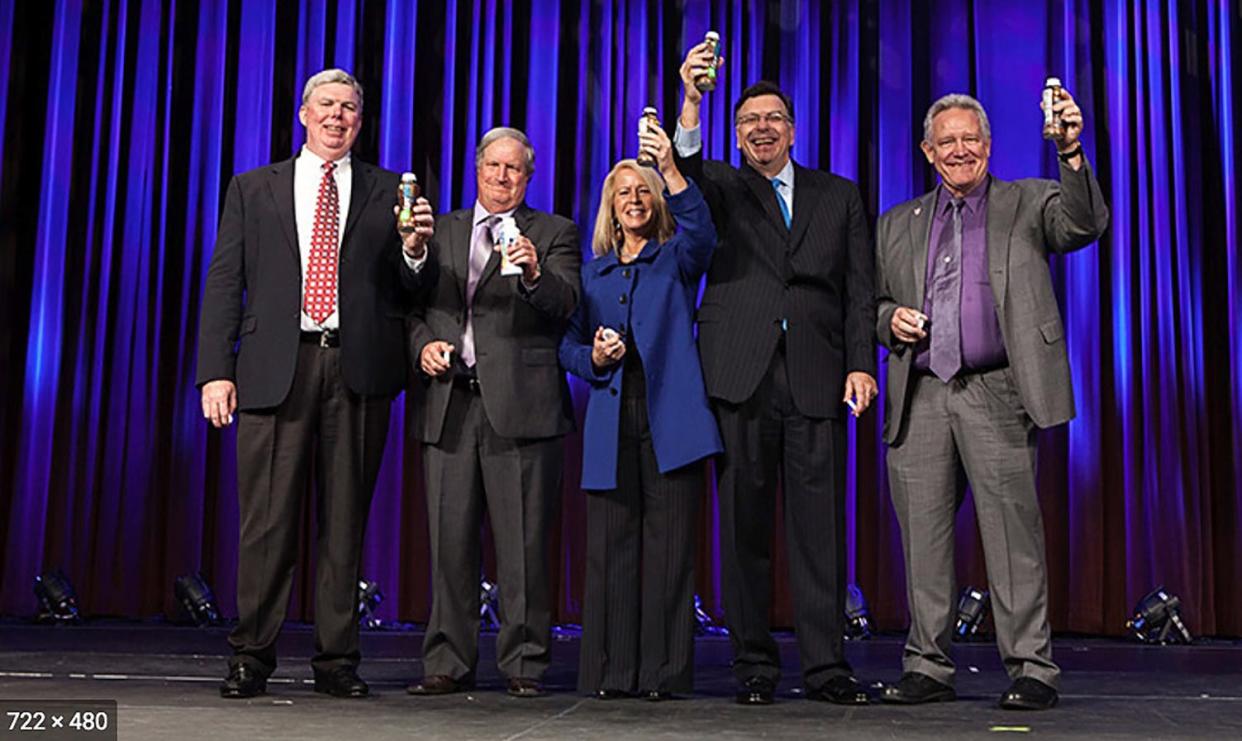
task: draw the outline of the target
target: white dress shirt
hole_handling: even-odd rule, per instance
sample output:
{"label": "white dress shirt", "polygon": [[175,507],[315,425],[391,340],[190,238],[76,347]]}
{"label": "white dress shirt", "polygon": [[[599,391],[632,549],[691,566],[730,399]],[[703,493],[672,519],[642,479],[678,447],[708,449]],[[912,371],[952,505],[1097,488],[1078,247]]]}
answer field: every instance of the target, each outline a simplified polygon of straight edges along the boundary
{"label": "white dress shirt", "polygon": [[[294,196],[295,214],[301,265],[302,285],[301,330],[313,332],[339,328],[339,278],[339,271],[336,306],[322,324],[316,323],[305,311],[305,290],[316,209],[325,160],[304,146],[294,164]],[[339,160],[333,174],[339,195],[338,236],[338,260],[350,204],[352,185],[351,155],[347,154]]]}
{"label": "white dress shirt", "polygon": [[[335,308],[322,324],[317,323],[304,311],[306,280],[310,254],[314,220],[322,177],[324,160],[304,146],[294,164],[294,191],[295,213],[302,274],[301,330],[313,332],[339,328],[339,312]],[[338,230],[338,261],[350,205],[352,186],[352,172],[351,155],[347,154],[338,161],[333,176],[337,186],[339,199]],[[427,251],[419,258],[412,258],[402,249],[402,255],[408,267],[417,272],[423,268],[427,259]],[[339,307],[339,273],[336,305]]]}

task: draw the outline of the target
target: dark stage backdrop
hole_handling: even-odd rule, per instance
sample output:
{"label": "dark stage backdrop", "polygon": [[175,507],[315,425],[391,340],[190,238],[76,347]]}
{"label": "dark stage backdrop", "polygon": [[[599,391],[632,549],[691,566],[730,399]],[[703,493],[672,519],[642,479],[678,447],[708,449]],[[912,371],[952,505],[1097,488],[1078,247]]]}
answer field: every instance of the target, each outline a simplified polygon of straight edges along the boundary
{"label": "dark stage backdrop", "polygon": [[[1235,461],[1242,460],[1242,275],[1239,265],[1239,2],[1103,0],[756,2],[398,2],[394,0],[0,1],[0,518],[0,613],[32,614],[31,576],[48,567],[64,567],[88,613],[139,616],[174,612],[170,583],[180,573],[204,571],[232,615],[237,541],[234,436],[207,430],[192,381],[200,297],[224,190],[231,174],[287,157],[303,142],[295,114],[303,80],[325,65],[350,68],[367,89],[358,157],[418,174],[439,211],[473,202],[473,144],[493,124],[525,128],[539,152],[529,202],[578,220],[586,248],[601,181],[613,161],[636,152],[635,117],[651,101],[671,120],[680,96],[676,70],[684,51],[709,29],[721,31],[728,62],[705,119],[707,153],[736,161],[728,110],[743,85],[763,77],[779,81],[796,101],[796,160],[859,180],[873,214],[927,190],[934,183],[918,149],[923,111],[943,92],[970,91],[989,108],[994,134],[992,169],[1000,177],[1055,176],[1053,149],[1040,138],[1039,94],[1045,74],[1060,75],[1086,111],[1085,144],[1113,208],[1112,226],[1101,243],[1054,262],[1075,376],[1079,418],[1041,436],[1040,489],[1047,530],[1055,629],[1117,634],[1134,601],[1160,583],[1182,596],[1191,629],[1203,634],[1242,635],[1242,509]],[[428,612],[429,575],[420,455],[395,418],[367,539],[365,570],[388,594],[380,616],[422,621]],[[899,535],[887,493],[876,411],[850,427],[849,568],[884,628],[907,623]],[[562,513],[551,559],[559,620],[579,620],[584,540],[578,437],[569,437]],[[708,608],[719,611],[715,501],[707,491],[698,582]],[[960,515],[959,581],[981,585],[985,574],[969,502]],[[784,558],[777,551],[775,624],[791,624]],[[300,570],[291,615],[309,618],[311,575]]]}

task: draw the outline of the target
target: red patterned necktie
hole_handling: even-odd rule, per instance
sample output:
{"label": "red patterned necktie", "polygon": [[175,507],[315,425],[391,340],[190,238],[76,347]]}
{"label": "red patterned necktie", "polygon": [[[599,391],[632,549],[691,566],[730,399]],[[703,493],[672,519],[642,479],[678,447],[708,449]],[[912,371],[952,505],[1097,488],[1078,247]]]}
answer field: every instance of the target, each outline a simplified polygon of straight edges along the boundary
{"label": "red patterned necktie", "polygon": [[337,294],[339,194],[333,173],[337,165],[333,162],[325,162],[323,166],[324,174],[320,184],[315,213],[307,272],[304,300],[304,311],[316,324],[321,324],[335,311]]}

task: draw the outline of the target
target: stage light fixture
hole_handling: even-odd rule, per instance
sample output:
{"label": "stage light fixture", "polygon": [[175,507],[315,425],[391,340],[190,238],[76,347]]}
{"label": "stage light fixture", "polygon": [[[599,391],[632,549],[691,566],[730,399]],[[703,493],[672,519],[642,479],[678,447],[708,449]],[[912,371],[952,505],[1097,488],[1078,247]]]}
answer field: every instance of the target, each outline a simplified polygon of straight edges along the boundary
{"label": "stage light fixture", "polygon": [[499,616],[499,603],[500,595],[498,585],[489,581],[485,576],[480,582],[480,619],[484,630],[499,630],[501,622]]}
{"label": "stage light fixture", "polygon": [[959,600],[955,634],[955,640],[967,640],[977,635],[990,609],[989,592],[969,586],[962,591]]}
{"label": "stage light fixture", "polygon": [[1135,606],[1133,616],[1126,623],[1126,627],[1140,640],[1146,643],[1166,645],[1181,642],[1189,644],[1193,642],[1193,638],[1180,616],[1180,599],[1166,590],[1164,586],[1160,586],[1142,598]]}
{"label": "stage light fixture", "polygon": [[729,632],[727,628],[716,624],[703,608],[701,599],[699,595],[695,593],[693,601],[696,635],[728,636]]}
{"label": "stage light fixture", "polygon": [[218,625],[221,621],[214,593],[201,574],[184,575],[176,578],[174,582],[174,595],[183,608],[188,617],[199,627]]}
{"label": "stage light fixture", "polygon": [[45,571],[34,578],[34,592],[40,603],[41,611],[37,619],[41,622],[81,622],[75,591],[67,576],[59,569]]}
{"label": "stage light fixture", "polygon": [[849,584],[847,588],[845,638],[855,640],[865,640],[870,638],[872,634],[871,623],[868,605],[861,588],[854,584]]}
{"label": "stage light fixture", "polygon": [[376,614],[384,598],[378,582],[362,579],[358,582],[358,590],[357,595],[359,620],[362,627],[373,630],[383,628],[383,623]]}

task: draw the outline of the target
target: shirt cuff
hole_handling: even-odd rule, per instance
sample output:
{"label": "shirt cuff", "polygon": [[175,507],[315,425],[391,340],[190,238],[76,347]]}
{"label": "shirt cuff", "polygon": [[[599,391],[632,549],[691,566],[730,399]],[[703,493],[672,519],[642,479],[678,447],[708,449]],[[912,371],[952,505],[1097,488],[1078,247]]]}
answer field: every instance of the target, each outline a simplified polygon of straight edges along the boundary
{"label": "shirt cuff", "polygon": [[701,126],[697,126],[691,129],[684,129],[678,121],[675,131],[673,142],[679,156],[685,158],[693,155],[700,151],[702,146],[701,137]]}
{"label": "shirt cuff", "polygon": [[402,248],[402,255],[406,265],[414,272],[417,273],[421,271],[426,263],[428,255],[427,247],[424,247],[424,251],[421,257],[417,258],[413,258]]}

